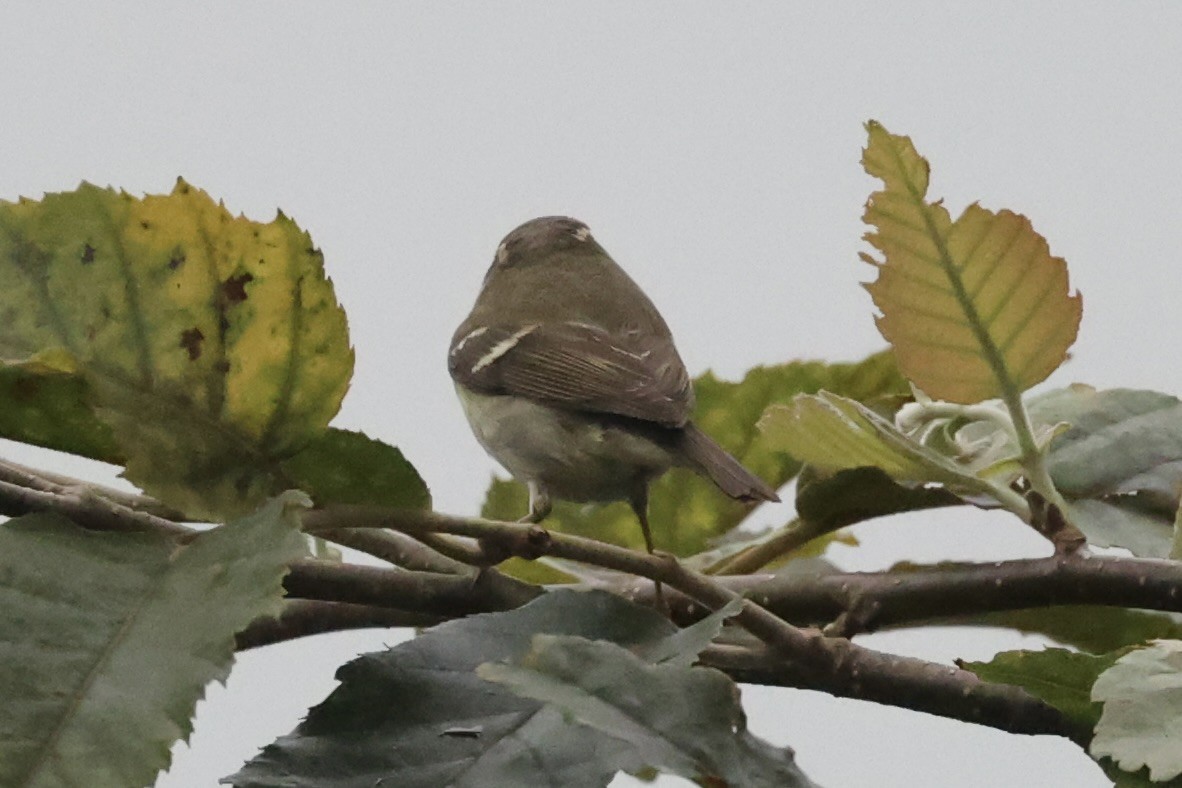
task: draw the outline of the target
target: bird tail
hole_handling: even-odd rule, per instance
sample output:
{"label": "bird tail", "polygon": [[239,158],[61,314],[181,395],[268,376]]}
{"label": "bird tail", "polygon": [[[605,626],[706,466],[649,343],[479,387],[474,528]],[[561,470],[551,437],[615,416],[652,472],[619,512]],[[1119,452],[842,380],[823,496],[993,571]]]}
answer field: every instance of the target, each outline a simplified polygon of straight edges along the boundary
{"label": "bird tail", "polygon": [[767,501],[778,502],[779,498],[771,487],[743,466],[740,462],[694,425],[690,423],[683,428],[680,448],[689,466],[709,477],[724,493],[735,499],[747,502]]}

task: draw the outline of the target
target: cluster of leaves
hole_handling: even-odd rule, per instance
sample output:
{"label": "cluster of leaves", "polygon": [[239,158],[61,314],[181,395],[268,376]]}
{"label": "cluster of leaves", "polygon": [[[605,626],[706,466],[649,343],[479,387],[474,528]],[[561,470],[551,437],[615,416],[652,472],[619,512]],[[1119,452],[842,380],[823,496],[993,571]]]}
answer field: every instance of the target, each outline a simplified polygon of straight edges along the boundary
{"label": "cluster of leaves", "polygon": [[[14,712],[0,729],[0,783],[19,785],[143,785],[168,764],[171,743],[187,736],[203,687],[231,670],[235,634],[255,619],[283,610],[281,577],[307,547],[298,529],[301,508],[337,504],[429,508],[427,486],[395,447],[329,425],[347,388],[353,361],[343,314],[310,238],[283,214],[265,225],[233,216],[199,190],[180,181],[171,195],[141,199],[85,184],[74,192],[0,206],[0,436],[114,463],[134,483],[177,514],[227,524],[179,541],[166,534],[90,532],[55,514],[24,515],[0,525],[0,682]],[[706,572],[750,571],[809,555],[848,524],[895,512],[963,504],[1004,509],[1043,529],[1048,511],[1063,515],[1058,531],[1047,530],[1064,553],[1075,548],[1062,534],[1078,528],[1093,546],[1120,546],[1141,557],[1176,557],[1182,442],[1178,399],[1160,393],[1073,387],[1027,397],[1064,359],[1080,324],[1081,298],[1069,292],[1066,267],[1021,215],[971,206],[955,219],[928,195],[928,165],[908,140],[871,123],[863,165],[885,185],[866,204],[878,278],[869,286],[890,351],[850,364],[798,362],[756,369],[734,384],[706,375],[696,381],[697,423],[777,488],[796,479],[797,519],[761,535],[736,530],[750,512],[690,474],[673,472],[653,486],[651,518],[658,545]],[[236,785],[515,784],[605,785],[616,772],[669,772],[712,785],[811,785],[786,748],[772,746],[745,730],[737,685],[724,674],[694,664],[737,608],[727,607],[682,631],[652,611],[601,592],[552,591],[520,609],[443,624],[402,646],[360,658],[339,669],[340,686],[296,728],[226,780]],[[1024,687],[1094,734],[1089,750],[1122,785],[1160,784],[1182,773],[1174,742],[1182,732],[1180,628],[1170,617],[1115,608],[1008,611],[974,621],[1045,633],[1071,648],[1009,653],[964,666],[986,679]],[[628,507],[559,505],[546,527],[639,547],[641,537]],[[493,481],[483,516],[513,520],[526,510],[525,492],[516,482]],[[567,582],[588,570],[553,562],[510,562],[501,568],[536,582]]]}

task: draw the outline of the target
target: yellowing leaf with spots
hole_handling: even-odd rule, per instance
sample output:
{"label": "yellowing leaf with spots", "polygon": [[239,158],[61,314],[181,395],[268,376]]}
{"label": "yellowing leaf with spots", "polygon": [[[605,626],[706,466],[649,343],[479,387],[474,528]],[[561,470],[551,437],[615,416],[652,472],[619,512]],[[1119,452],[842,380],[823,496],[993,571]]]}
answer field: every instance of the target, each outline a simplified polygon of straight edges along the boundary
{"label": "yellowing leaf with spots", "polygon": [[86,184],[73,192],[46,195],[41,201],[0,202],[0,361],[10,364],[55,357],[57,371],[81,373],[92,406],[112,430],[129,479],[152,494],[193,515],[230,515],[249,510],[279,484],[281,462],[323,433],[347,389],[353,362],[345,316],[324,273],[322,256],[305,232],[283,214],[264,224],[233,216],[204,192],[179,180],[171,195],[140,198]]}
{"label": "yellowing leaf with spots", "polygon": [[929,167],[907,137],[892,135],[876,122],[868,123],[869,142],[862,159],[867,173],[882,180],[886,188],[870,195],[863,220],[877,228],[865,237],[882,255],[881,261],[864,254],[862,259],[878,267],[878,279],[867,286],[881,314],[877,321],[880,332],[893,346],[902,372],[929,396],[957,403],[972,403],[997,397],[1009,400],[1043,380],[1061,364],[1077,334],[1082,306],[1080,295],[1070,295],[1066,262],[1051,255],[1047,244],[1025,217],[1006,210],[995,212],[971,204],[954,223],[942,203],[927,201]]}

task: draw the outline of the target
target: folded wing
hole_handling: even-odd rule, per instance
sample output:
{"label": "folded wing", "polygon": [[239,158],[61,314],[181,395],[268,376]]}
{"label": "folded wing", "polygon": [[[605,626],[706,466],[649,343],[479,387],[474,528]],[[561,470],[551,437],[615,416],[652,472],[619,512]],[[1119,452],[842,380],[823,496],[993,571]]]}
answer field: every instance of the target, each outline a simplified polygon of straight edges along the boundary
{"label": "folded wing", "polygon": [[687,371],[671,340],[646,332],[626,330],[613,333],[578,321],[506,327],[476,327],[458,334],[449,353],[449,372],[458,383],[481,393],[519,395],[559,407],[631,417],[671,427],[685,426],[693,409],[693,392]]}

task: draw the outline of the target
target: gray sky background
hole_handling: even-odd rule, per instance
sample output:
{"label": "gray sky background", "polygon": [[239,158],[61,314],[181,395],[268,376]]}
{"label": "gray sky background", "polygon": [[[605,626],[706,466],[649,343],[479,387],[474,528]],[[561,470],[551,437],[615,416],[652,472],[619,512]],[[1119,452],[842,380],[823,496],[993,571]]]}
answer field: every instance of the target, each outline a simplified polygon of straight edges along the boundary
{"label": "gray sky background", "polygon": [[[1177,151],[1182,91],[1182,7],[1164,3],[833,4],[707,3],[297,3],[16,4],[0,15],[0,199],[70,189],[83,179],[139,192],[167,192],[179,174],[254,219],[269,220],[279,206],[313,234],[348,312],[358,361],[353,384],[337,422],[399,445],[429,481],[439,510],[475,514],[493,467],[472,438],[451,390],[444,359],[451,332],[469,308],[496,245],[507,230],[536,215],[562,213],[582,219],[661,308],[693,373],[710,368],[732,379],[753,365],[799,358],[853,360],[881,347],[862,282],[872,271],[859,261],[861,207],[874,184],[858,165],[867,118],[912,137],[933,166],[932,191],[957,212],[970,200],[1024,212],[1070,266],[1073,284],[1084,293],[1084,320],[1072,361],[1049,381],[1182,391],[1171,295],[1181,290],[1182,162]],[[1074,746],[1052,739],[1020,738],[921,715],[803,692],[746,691],[752,728],[775,742],[792,744],[809,775],[827,786],[1100,786],[1108,783]],[[199,710],[191,748],[180,746],[164,787],[209,786],[294,723],[331,689],[337,664],[401,637],[395,632],[336,635],[245,654],[225,690],[215,687]],[[1043,553],[1040,542],[1002,516],[944,513],[862,526],[863,547],[834,554],[848,568],[880,568],[901,559],[996,558]],[[936,659],[977,658],[1039,641],[1008,634],[950,629],[864,638],[868,645]],[[107,478],[110,470],[2,444],[4,456]],[[788,504],[760,514],[769,523],[789,518]]]}

